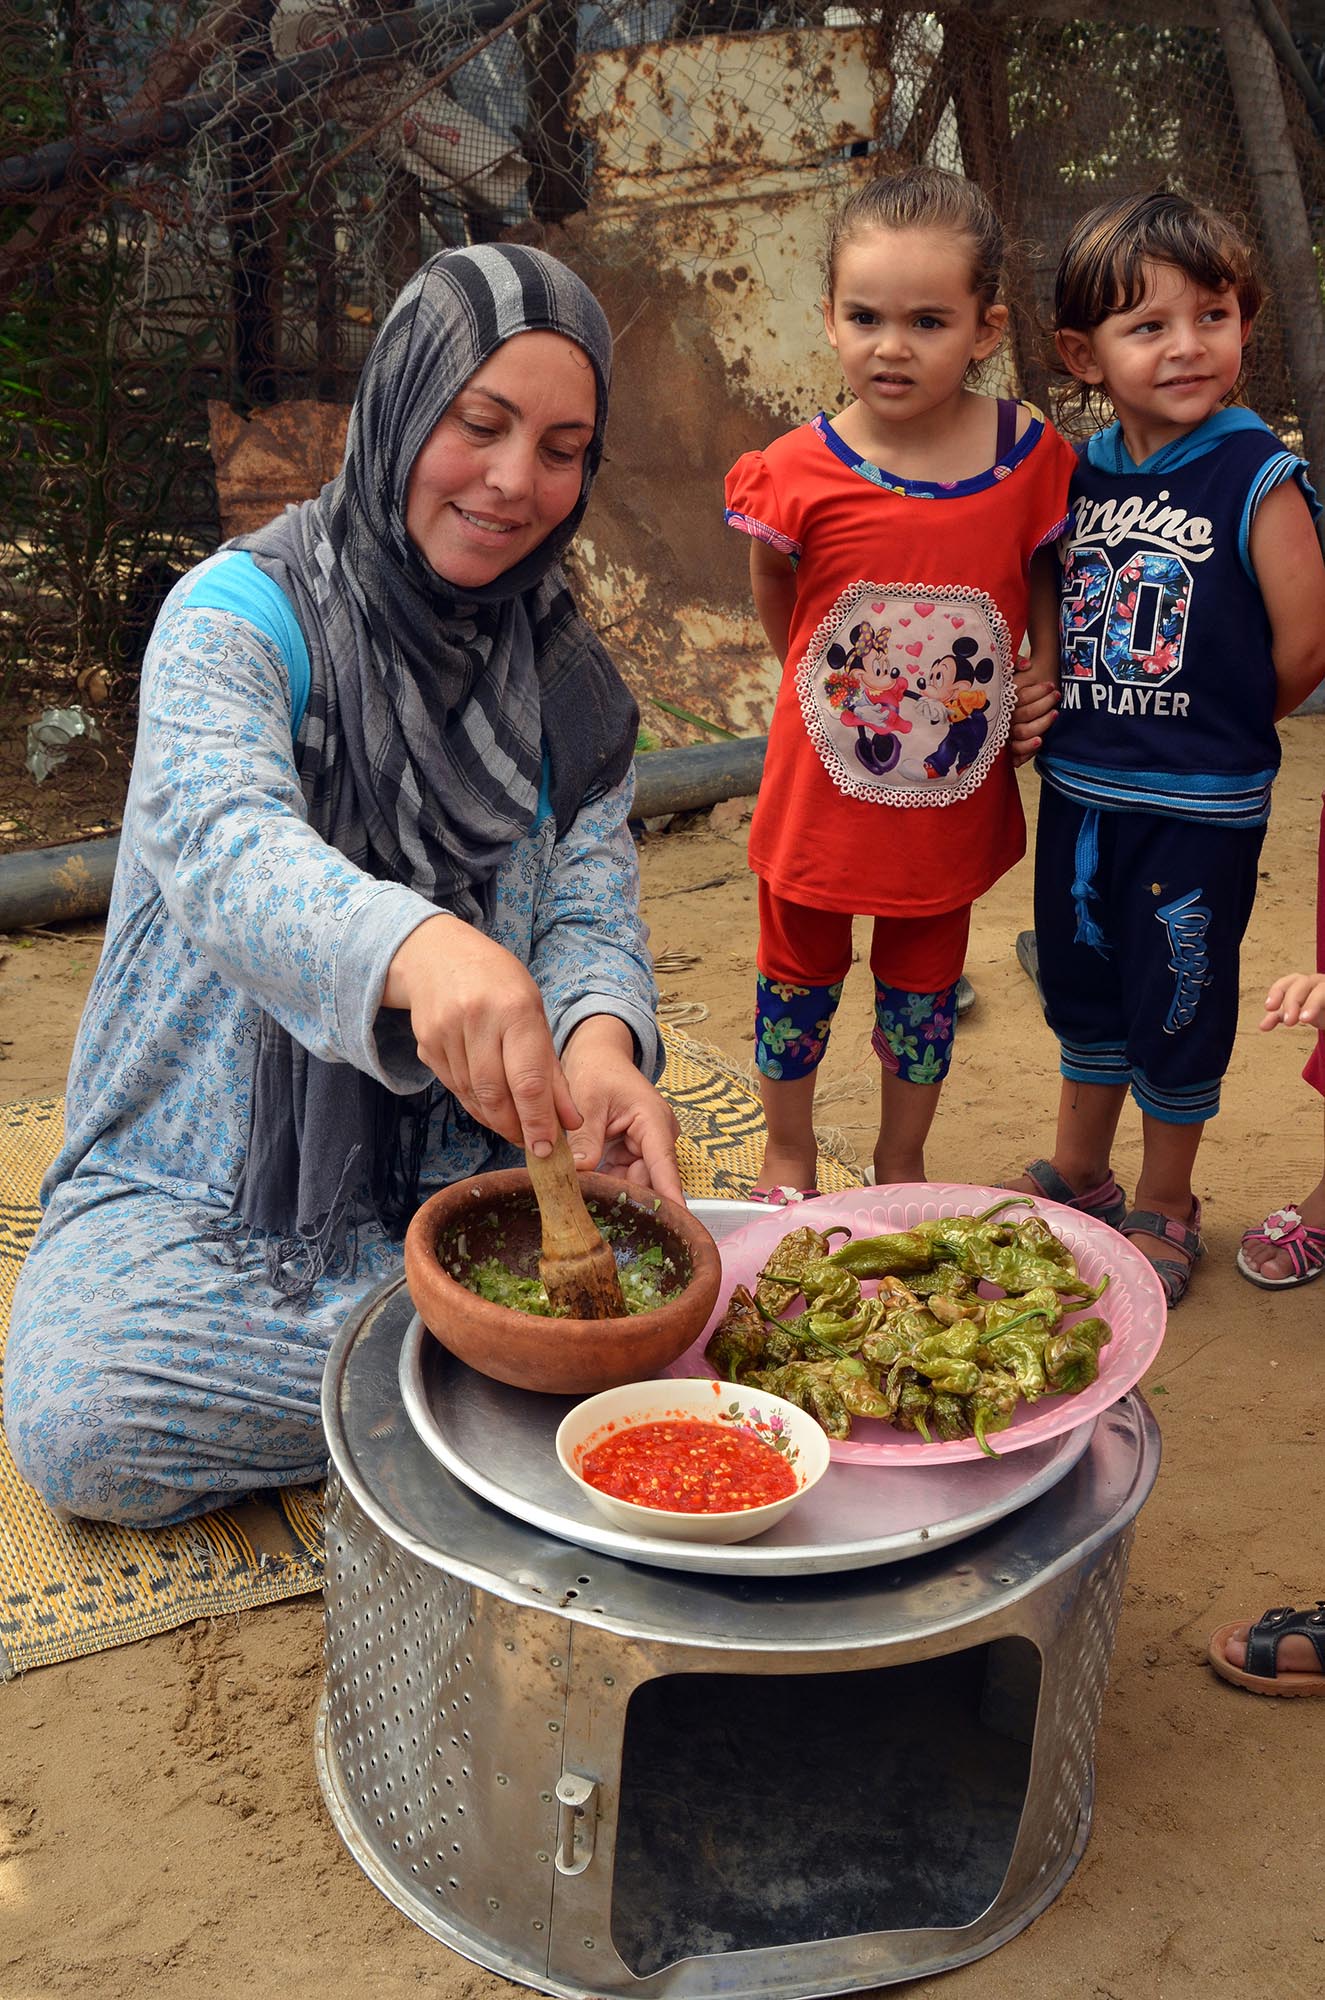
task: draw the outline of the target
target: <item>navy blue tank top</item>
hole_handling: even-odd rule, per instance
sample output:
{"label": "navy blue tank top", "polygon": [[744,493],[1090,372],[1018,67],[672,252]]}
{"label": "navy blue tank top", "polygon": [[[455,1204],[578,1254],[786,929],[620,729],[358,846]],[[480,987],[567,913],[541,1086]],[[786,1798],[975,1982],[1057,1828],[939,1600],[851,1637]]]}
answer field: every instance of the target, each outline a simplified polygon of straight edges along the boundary
{"label": "navy blue tank top", "polygon": [[1305,469],[1270,432],[1260,427],[1236,431],[1190,462],[1162,471],[1102,471],[1082,457],[1071,486],[1071,525],[1064,540],[1060,617],[1062,700],[1038,766],[1047,782],[1082,804],[1113,810],[1144,810],[1229,825],[1263,825],[1281,753],[1273,721],[1276,692],[1270,625],[1247,551],[1251,524],[1263,495]]}

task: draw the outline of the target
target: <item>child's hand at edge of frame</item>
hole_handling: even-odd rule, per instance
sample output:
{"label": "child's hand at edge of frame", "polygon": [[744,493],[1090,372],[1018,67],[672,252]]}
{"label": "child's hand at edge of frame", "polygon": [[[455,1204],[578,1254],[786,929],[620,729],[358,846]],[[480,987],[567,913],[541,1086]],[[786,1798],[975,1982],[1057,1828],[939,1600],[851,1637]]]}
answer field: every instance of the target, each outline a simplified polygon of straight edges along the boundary
{"label": "child's hand at edge of frame", "polygon": [[1260,1032],[1270,1031],[1279,1025],[1296,1025],[1325,1030],[1325,973],[1310,974],[1295,973],[1282,976],[1272,983],[1265,1000],[1266,1014],[1259,1024]]}
{"label": "child's hand at edge of frame", "polygon": [[1043,743],[1045,734],[1052,725],[1059,703],[1059,689],[1054,671],[1038,665],[1033,656],[1016,668],[1016,702],[1009,738],[1009,745],[1014,767],[1018,767],[1033,757]]}

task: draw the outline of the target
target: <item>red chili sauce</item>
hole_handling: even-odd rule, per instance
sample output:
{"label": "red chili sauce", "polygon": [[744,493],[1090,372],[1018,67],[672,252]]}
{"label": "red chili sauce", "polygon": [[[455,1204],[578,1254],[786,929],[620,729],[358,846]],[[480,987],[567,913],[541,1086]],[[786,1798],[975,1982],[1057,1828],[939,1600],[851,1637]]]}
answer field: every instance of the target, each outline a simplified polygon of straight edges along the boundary
{"label": "red chili sauce", "polygon": [[797,1490],[797,1476],[780,1453],[748,1430],[709,1421],[678,1419],[635,1424],[597,1444],[580,1462],[579,1472],[587,1483],[616,1498],[644,1506],[684,1513],[740,1512],[786,1498]]}

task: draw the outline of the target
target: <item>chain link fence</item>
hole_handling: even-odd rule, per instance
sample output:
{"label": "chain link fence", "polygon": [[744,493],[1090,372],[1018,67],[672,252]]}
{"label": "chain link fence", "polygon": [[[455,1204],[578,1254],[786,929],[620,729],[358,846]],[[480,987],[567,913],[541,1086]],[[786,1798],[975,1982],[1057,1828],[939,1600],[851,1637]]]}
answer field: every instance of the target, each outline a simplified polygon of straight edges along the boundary
{"label": "chain link fence", "polygon": [[[620,343],[610,460],[583,535],[581,585],[637,684],[661,674],[673,694],[748,721],[733,691],[752,635],[739,552],[715,551],[721,471],[733,457],[837,393],[817,319],[823,213],[854,179],[912,160],[937,161],[982,181],[1009,223],[1013,335],[999,366],[1038,402],[1054,401],[1043,323],[1059,245],[1075,216],[1110,193],[1168,184],[1238,216],[1260,243],[1272,296],[1249,357],[1245,396],[1274,426],[1306,437],[1325,416],[1325,352],[1318,267],[1325,213],[1325,5],[1277,10],[1273,0],[1101,5],[829,6],[780,0],[534,0],[396,10],[356,0],[0,0],[0,695],[128,696],[149,626],[168,582],[235,525],[314,485],[333,468],[346,406],[381,313],[419,260],[441,246],[505,238],[542,242],[577,268],[604,300]],[[240,440],[264,440],[258,459],[218,494],[216,467]]]}

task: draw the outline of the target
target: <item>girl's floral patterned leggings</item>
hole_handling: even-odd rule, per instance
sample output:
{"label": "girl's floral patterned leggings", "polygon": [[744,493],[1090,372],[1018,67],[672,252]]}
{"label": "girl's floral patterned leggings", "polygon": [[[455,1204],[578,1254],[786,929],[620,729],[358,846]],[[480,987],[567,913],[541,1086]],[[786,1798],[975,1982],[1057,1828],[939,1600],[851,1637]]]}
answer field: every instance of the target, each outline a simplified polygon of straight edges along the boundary
{"label": "girl's floral patterned leggings", "polygon": [[[851,914],[819,911],[781,899],[759,881],[759,939],[755,1034],[757,1067],[769,1079],[793,1081],[810,1074],[822,1060],[851,959]],[[923,1084],[942,1082],[950,1066],[955,1018],[955,986],[962,969],[969,932],[970,905],[924,918],[875,916],[870,958],[875,984],[875,1025],[872,1044],[884,1067],[906,1081]]]}

